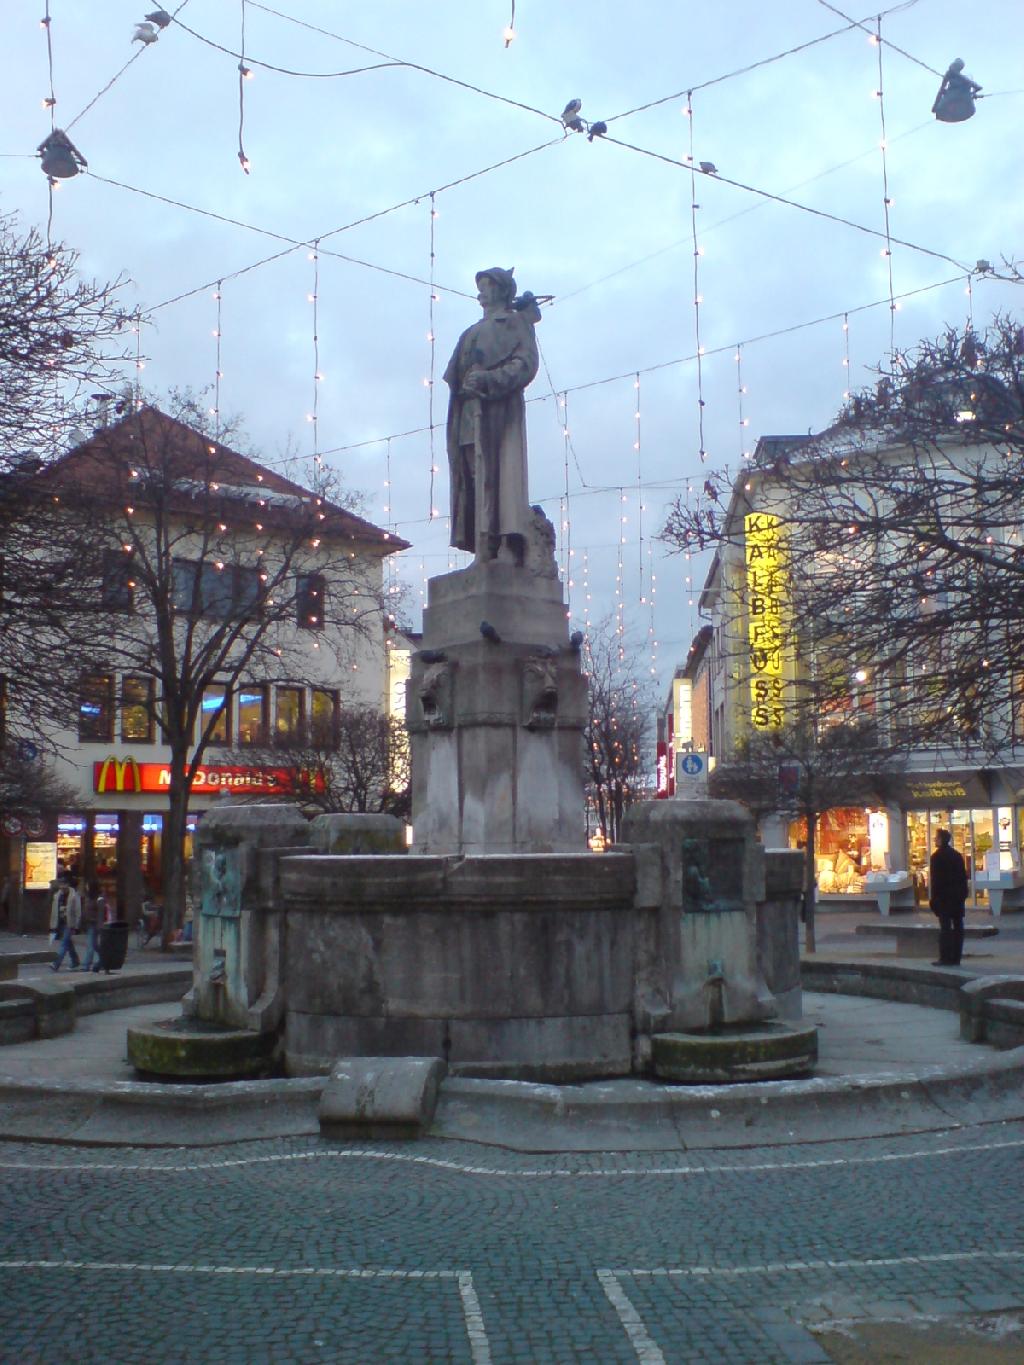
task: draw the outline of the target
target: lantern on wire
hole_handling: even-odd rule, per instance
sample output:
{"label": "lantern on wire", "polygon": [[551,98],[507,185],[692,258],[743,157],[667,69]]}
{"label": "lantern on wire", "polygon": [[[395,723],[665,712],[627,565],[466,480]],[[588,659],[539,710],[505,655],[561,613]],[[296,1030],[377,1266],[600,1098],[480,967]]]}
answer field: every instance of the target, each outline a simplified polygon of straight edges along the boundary
{"label": "lantern on wire", "polygon": [[964,62],[958,57],[951,64],[943,76],[939,91],[931,109],[937,120],[949,123],[964,122],[976,113],[975,97],[982,88],[980,84],[963,74]]}
{"label": "lantern on wire", "polygon": [[83,169],[87,168],[87,162],[68,137],[62,130],[54,129],[39,146],[37,150],[41,158],[41,167],[45,175],[52,179],[68,179],[74,177]]}

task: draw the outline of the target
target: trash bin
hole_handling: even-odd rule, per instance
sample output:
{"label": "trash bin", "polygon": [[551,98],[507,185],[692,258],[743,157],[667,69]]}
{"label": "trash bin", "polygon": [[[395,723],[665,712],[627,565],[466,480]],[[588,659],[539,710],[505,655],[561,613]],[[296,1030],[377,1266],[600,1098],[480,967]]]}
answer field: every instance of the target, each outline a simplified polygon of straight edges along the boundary
{"label": "trash bin", "polygon": [[98,945],[100,964],[107,974],[121,969],[125,962],[128,944],[129,926],[128,921],[116,920],[100,926]]}

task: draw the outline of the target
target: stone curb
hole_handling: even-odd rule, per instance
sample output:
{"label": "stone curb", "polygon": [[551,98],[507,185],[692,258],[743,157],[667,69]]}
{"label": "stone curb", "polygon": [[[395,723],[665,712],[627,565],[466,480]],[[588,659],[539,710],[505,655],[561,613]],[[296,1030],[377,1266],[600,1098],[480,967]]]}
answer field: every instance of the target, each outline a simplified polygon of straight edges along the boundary
{"label": "stone curb", "polygon": [[[530,1151],[673,1151],[811,1143],[932,1131],[1024,1118],[1024,1046],[1006,1052],[980,1051],[977,1059],[951,1067],[931,1067],[878,1077],[824,1078],[736,1085],[671,1087],[650,1081],[625,1079],[571,1086],[453,1077],[442,1080],[428,1136]],[[319,1133],[318,1109],[328,1076],[199,1085],[130,1082],[25,1080],[0,1074],[0,1140],[139,1146],[198,1146]],[[860,964],[831,962],[845,981],[857,973]],[[871,972],[870,994],[877,994],[888,972]],[[923,968],[900,967],[900,973],[940,976]]]}

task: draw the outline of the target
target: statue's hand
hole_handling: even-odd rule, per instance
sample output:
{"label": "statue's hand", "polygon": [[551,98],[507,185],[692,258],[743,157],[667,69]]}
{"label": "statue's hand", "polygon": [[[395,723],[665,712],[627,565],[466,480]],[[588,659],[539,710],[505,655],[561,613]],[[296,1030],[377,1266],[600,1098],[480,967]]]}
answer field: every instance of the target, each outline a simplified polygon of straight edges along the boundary
{"label": "statue's hand", "polygon": [[461,388],[463,395],[478,397],[483,395],[484,390],[483,374],[477,369],[473,368],[469,370],[463,378]]}

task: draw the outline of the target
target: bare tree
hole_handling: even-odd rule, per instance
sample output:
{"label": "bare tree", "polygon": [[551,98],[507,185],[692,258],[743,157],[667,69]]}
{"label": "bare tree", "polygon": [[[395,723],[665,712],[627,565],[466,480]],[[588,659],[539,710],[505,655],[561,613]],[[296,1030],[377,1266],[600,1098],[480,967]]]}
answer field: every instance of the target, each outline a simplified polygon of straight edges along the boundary
{"label": "bare tree", "polygon": [[[76,254],[61,245],[48,246],[35,230],[23,231],[13,215],[0,215],[0,542],[2,557],[0,592],[0,670],[19,705],[8,714],[8,732],[45,748],[50,722],[67,720],[68,702],[54,630],[60,623],[56,601],[61,583],[72,580],[77,566],[77,550],[55,534],[51,501],[39,496],[32,477],[71,445],[92,391],[108,392],[121,373],[131,321],[119,299],[123,280],[104,285],[78,279]],[[45,571],[40,563],[40,545],[48,548]]]}
{"label": "bare tree", "polygon": [[[77,556],[74,580],[54,587],[54,613],[61,621],[61,639],[101,691],[117,673],[131,677],[136,692],[130,700],[148,718],[171,753],[164,834],[164,935],[169,939],[184,912],[184,829],[193,779],[239,681],[314,679],[359,667],[361,643],[382,631],[379,561],[403,544],[342,508],[327,486],[314,494],[154,407],[133,408],[123,420],[102,430],[34,481],[34,495],[51,499],[62,538],[59,563],[70,545]],[[39,566],[49,574],[50,550],[39,547]],[[255,748],[267,740],[256,728],[247,737]],[[97,696],[92,705],[100,710],[111,701]]]}
{"label": "bare tree", "polygon": [[370,705],[343,704],[329,734],[305,726],[275,734],[271,745],[261,750],[246,750],[233,758],[279,770],[288,801],[299,801],[308,810],[322,813],[339,812],[384,813],[408,820],[411,808],[408,738],[403,721]]}
{"label": "bare tree", "polygon": [[775,729],[748,734],[738,743],[736,755],[717,767],[710,777],[711,795],[739,800],[757,815],[788,811],[805,822],[803,915],[806,951],[815,952],[816,838],[819,819],[831,810],[858,802],[884,801],[902,767],[899,755],[880,737],[875,723],[863,720],[824,725],[803,717]]}
{"label": "bare tree", "polygon": [[[891,740],[998,752],[1024,736],[1021,648],[1024,617],[1024,524],[1020,491],[1024,483],[1024,331],[1012,318],[998,317],[986,332],[951,331],[881,370],[876,390],[854,396],[831,428],[814,438],[767,438],[731,488],[725,475],[710,475],[698,505],[674,504],[663,537],[680,550],[715,548],[721,559],[743,556],[748,515],[768,511],[779,518],[789,595],[786,641],[793,702],[814,716],[850,706],[852,691],[874,707]],[[733,637],[740,663],[747,650],[742,627]]]}
{"label": "bare tree", "polygon": [[583,666],[589,686],[589,714],[584,736],[584,760],[586,795],[605,841],[612,844],[618,839],[624,814],[631,805],[651,794],[653,761],[653,691],[650,679],[639,674],[635,667],[636,651],[609,619],[592,628],[583,645]]}

